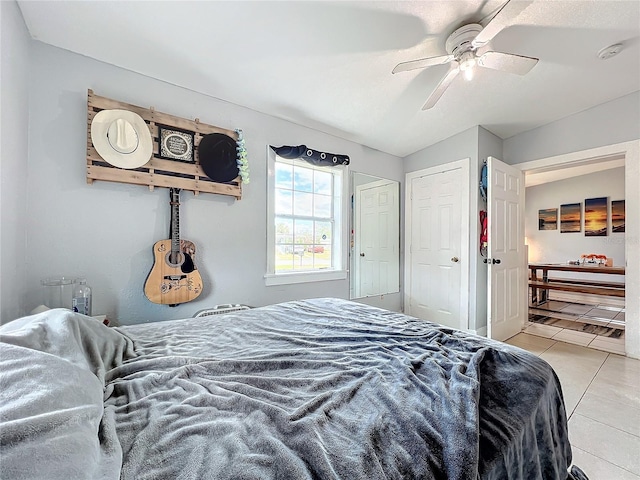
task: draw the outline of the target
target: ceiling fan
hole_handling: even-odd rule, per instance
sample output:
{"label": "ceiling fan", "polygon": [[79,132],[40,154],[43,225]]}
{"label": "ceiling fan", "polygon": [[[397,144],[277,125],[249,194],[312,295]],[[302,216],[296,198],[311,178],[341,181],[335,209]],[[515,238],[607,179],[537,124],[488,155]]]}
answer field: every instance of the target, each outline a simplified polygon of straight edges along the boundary
{"label": "ceiling fan", "polygon": [[421,110],[427,110],[434,106],[459,73],[462,72],[467,80],[471,80],[476,66],[499,70],[521,75],[528,73],[538,62],[537,58],[493,51],[487,51],[479,55],[478,50],[489,42],[503,29],[507,26],[509,22],[534,1],[520,0],[514,1],[508,0],[489,21],[484,27],[480,24],[473,23],[464,25],[456,30],[447,38],[445,47],[448,54],[399,63],[393,70],[393,74],[406,71],[450,63],[449,70],[429,97]]}

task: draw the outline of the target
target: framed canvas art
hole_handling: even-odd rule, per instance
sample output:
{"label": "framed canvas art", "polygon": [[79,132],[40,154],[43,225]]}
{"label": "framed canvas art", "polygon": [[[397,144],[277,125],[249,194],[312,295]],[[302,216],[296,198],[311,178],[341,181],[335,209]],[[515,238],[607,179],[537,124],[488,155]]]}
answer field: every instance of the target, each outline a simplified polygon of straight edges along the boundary
{"label": "framed canvas art", "polygon": [[582,219],[581,214],[581,203],[574,203],[572,204],[565,204],[560,206],[560,215],[561,233],[580,232],[581,230],[581,223]]}
{"label": "framed canvas art", "polygon": [[539,230],[557,230],[557,218],[558,208],[552,209],[545,209],[539,210]]}
{"label": "framed canvas art", "polygon": [[608,212],[607,197],[600,197],[598,198],[585,199],[585,236],[606,236],[608,228]]}
{"label": "framed canvas art", "polygon": [[612,233],[625,233],[625,200],[611,201],[611,213],[612,229]]}

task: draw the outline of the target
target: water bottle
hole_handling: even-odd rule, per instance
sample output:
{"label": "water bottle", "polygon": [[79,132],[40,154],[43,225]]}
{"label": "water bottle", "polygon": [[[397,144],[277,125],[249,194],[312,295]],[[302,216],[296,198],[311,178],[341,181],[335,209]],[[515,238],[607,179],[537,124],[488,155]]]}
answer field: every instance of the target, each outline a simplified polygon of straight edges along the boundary
{"label": "water bottle", "polygon": [[91,288],[86,283],[86,279],[80,278],[82,279],[77,279],[77,282],[74,287],[72,302],[72,310],[81,314],[91,316]]}

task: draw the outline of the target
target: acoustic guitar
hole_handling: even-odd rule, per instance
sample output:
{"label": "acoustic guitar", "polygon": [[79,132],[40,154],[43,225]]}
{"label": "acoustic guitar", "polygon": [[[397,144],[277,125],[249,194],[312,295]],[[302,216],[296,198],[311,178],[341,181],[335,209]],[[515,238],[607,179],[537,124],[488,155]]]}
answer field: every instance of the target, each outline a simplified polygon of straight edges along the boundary
{"label": "acoustic guitar", "polygon": [[170,239],[157,241],[153,246],[154,258],[154,264],[145,282],[144,291],[147,298],[154,303],[174,306],[191,301],[198,297],[202,291],[202,279],[194,263],[195,249],[194,243],[189,241],[180,239],[179,226],[179,203],[180,188],[170,188],[171,217],[170,230]]}

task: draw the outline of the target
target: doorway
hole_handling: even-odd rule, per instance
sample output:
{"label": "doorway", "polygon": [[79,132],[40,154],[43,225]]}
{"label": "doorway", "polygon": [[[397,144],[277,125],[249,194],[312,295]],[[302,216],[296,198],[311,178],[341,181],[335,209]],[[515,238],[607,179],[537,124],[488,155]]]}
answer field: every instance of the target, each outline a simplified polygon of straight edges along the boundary
{"label": "doorway", "polygon": [[[598,158],[602,159],[615,155],[622,155],[625,159],[625,193],[627,224],[626,235],[632,240],[626,242],[625,255],[627,265],[626,280],[626,297],[625,301],[626,319],[626,328],[625,349],[626,355],[635,358],[640,358],[640,267],[640,250],[639,246],[640,232],[640,141],[636,140],[537,160],[513,165],[524,171],[553,169],[563,165]],[[414,177],[451,169],[457,164],[467,169],[467,179],[470,160],[465,160],[406,174],[405,254],[404,295],[405,312],[411,315],[411,298],[412,290],[410,274],[411,270],[411,236],[412,225],[410,208],[411,202],[411,184]],[[469,320],[469,302],[482,301],[477,296],[476,287],[469,296],[469,268],[462,268],[461,285],[461,303],[460,324],[457,328],[468,330]],[[474,218],[470,218],[469,197],[470,192],[476,193],[477,184],[471,182],[461,189],[463,216],[466,220],[462,226],[467,228],[462,234],[463,241],[469,242],[469,228],[476,215],[475,209],[473,213]],[[467,253],[472,263],[478,259],[475,246],[470,251],[468,243],[462,250]],[[527,293],[528,287],[527,282],[523,282],[523,298]]]}
{"label": "doorway", "polygon": [[352,269],[351,283],[352,287],[352,298],[359,298],[385,294],[399,291],[399,182],[379,178],[354,172],[353,222]]}
{"label": "doorway", "polygon": [[528,175],[532,174],[545,175],[555,171],[563,170],[567,173],[567,167],[578,168],[591,168],[594,164],[606,162],[622,162],[625,167],[624,179],[625,187],[626,217],[626,238],[624,250],[624,262],[619,262],[628,267],[625,274],[626,296],[624,303],[626,314],[624,349],[616,352],[635,357],[640,356],[640,291],[640,274],[638,267],[640,263],[640,250],[637,246],[638,232],[640,228],[639,216],[640,196],[638,192],[640,184],[640,173],[637,168],[640,160],[640,142],[634,141],[570,153],[524,163],[516,165]]}

